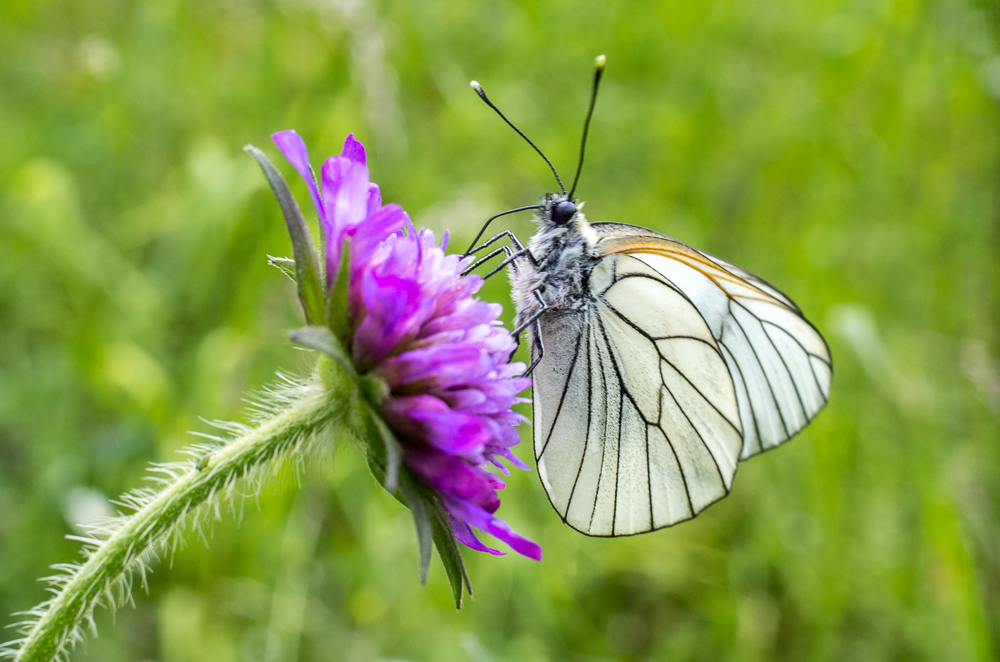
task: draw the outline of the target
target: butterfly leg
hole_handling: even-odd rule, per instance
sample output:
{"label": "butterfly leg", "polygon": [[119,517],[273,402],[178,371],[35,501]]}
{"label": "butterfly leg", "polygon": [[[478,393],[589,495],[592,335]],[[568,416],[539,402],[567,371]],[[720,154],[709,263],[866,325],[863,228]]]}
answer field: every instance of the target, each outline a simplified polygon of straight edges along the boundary
{"label": "butterfly leg", "polygon": [[[504,230],[478,246],[466,252],[463,257],[476,253],[481,250],[487,248],[505,237],[509,238],[514,248],[518,258],[525,257],[532,263],[530,264],[537,266],[537,262],[533,255],[527,250],[510,230]],[[508,257],[512,255],[504,248],[500,248],[492,251],[487,255],[479,259],[464,271],[463,275],[470,273],[477,268],[497,255],[502,252],[507,253]],[[506,263],[489,274],[486,278],[502,268]]]}
{"label": "butterfly leg", "polygon": [[504,247],[496,249],[492,251],[484,257],[480,258],[462,272],[461,276],[466,276],[483,264],[502,252],[504,252],[510,255],[508,247],[504,246]]}
{"label": "butterfly leg", "polygon": [[[532,361],[522,376],[529,376],[538,364],[544,355],[544,345],[542,340],[541,329],[539,319],[548,309],[548,305],[541,294],[540,290],[533,290],[532,294],[540,304],[540,308],[521,324],[512,332],[519,346],[521,332],[531,326],[533,327],[533,336],[532,340],[533,348],[538,354]],[[516,352],[517,346],[514,347]]]}
{"label": "butterfly leg", "polygon": [[522,248],[512,253],[509,248],[505,247],[502,249],[508,256],[496,267],[486,274],[483,278],[485,280],[499,272],[511,263],[515,263],[516,260],[530,254],[526,248]]}
{"label": "butterfly leg", "polygon": [[530,376],[533,371],[543,357],[544,355],[544,347],[541,334],[541,329],[539,321],[535,319],[534,326],[534,344],[537,355],[528,367],[522,376]]}
{"label": "butterfly leg", "polygon": [[475,248],[470,248],[465,254],[465,256],[475,253],[493,244],[506,236],[510,238],[512,244],[516,249],[520,250],[524,248],[523,246],[514,234],[509,230],[505,230],[495,235]]}

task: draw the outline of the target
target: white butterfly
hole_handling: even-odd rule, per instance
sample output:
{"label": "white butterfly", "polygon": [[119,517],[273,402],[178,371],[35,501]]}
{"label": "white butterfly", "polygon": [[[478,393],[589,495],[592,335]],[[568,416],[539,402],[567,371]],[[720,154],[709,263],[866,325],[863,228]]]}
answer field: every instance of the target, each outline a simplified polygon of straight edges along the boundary
{"label": "white butterfly", "polygon": [[[525,249],[508,232],[518,251],[508,251],[517,330],[527,329],[532,343],[534,450],[541,481],[555,510],[572,528],[594,537],[640,534],[687,520],[729,493],[739,462],[787,441],[815,417],[828,400],[832,373],[830,352],[823,338],[786,294],[751,273],[659,233],[640,227],[617,223],[588,223],[572,194],[548,194],[537,207],[539,228]],[[604,61],[599,57],[595,93]],[[478,84],[472,85],[489,104]]]}

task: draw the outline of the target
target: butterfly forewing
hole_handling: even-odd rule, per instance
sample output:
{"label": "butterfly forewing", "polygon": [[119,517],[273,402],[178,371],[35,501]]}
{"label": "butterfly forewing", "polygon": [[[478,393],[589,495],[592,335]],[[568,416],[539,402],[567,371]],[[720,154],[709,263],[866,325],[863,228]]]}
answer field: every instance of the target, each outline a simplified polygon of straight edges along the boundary
{"label": "butterfly forewing", "polygon": [[623,254],[603,259],[592,272],[590,282],[594,295],[583,312],[543,315],[540,326],[545,353],[534,374],[535,448],[540,476],[554,507],[571,526],[590,535],[608,536],[640,533],[688,519],[729,491],[743,444],[738,398],[724,358],[708,325],[682,291],[641,261]]}
{"label": "butterfly forewing", "polygon": [[686,296],[710,329],[728,369],[738,402],[744,440],[741,457],[746,458],[787,441],[814,418],[827,401],[832,373],[829,350],[822,337],[787,296],[769,283],[738,267],[652,231],[625,225],[597,223],[591,226],[601,238],[597,245],[608,261],[617,255],[628,255],[640,261]]}

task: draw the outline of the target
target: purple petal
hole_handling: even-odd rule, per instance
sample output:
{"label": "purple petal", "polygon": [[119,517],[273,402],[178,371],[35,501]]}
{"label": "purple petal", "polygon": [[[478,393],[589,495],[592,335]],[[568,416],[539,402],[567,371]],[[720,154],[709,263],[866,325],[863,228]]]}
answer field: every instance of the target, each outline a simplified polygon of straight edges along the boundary
{"label": "purple petal", "polygon": [[488,512],[494,512],[501,504],[494,485],[496,477],[484,470],[473,466],[461,459],[435,449],[414,447],[408,450],[404,455],[404,462],[408,468],[440,494],[471,503]]}
{"label": "purple petal", "polygon": [[476,326],[487,324],[498,317],[502,310],[501,306],[494,304],[489,304],[471,299],[466,299],[445,314],[440,315],[426,325],[421,335],[427,336],[453,329],[469,330]]}
{"label": "purple petal", "polygon": [[297,132],[292,129],[275,133],[271,136],[272,140],[288,161],[298,172],[307,183],[316,209],[322,224],[325,228],[325,213],[320,193],[317,187],[314,175],[309,162],[308,151],[304,142]]}
{"label": "purple petal", "polygon": [[453,530],[458,541],[476,551],[480,551],[499,556],[506,555],[506,553],[486,546],[477,538],[467,523],[462,522],[449,513],[449,517]]}
{"label": "purple petal", "polygon": [[358,267],[370,261],[376,249],[385,239],[405,226],[409,221],[407,214],[397,205],[391,204],[380,208],[373,214],[367,217],[361,225],[356,228],[352,248],[352,255],[354,262]]}
{"label": "purple petal", "polygon": [[388,354],[410,329],[415,314],[419,311],[421,303],[421,292],[415,283],[394,275],[381,276],[369,272],[362,282],[363,299],[369,313],[359,325],[355,333],[354,353],[354,361],[362,370],[366,370]]}
{"label": "purple petal", "polygon": [[[516,468],[530,471],[530,467],[518,458],[507,448],[502,448],[490,449],[491,454],[497,455],[509,461]],[[494,457],[490,456],[488,459],[493,465],[499,467],[508,476],[510,471]]]}
{"label": "purple petal", "polygon": [[481,390],[473,388],[464,388],[462,389],[451,389],[440,394],[441,398],[445,400],[452,409],[458,409],[478,414],[492,413],[496,406],[486,396]]}
{"label": "purple petal", "polygon": [[375,183],[370,183],[369,186],[367,204],[367,215],[370,216],[380,209],[382,205],[382,200],[379,187]]}
{"label": "purple petal", "polygon": [[343,156],[336,156],[327,159],[322,168],[322,184],[324,211],[324,228],[327,240],[327,256],[328,278],[332,278],[331,272],[335,274],[339,259],[340,246],[344,236],[351,231],[365,218],[367,211],[368,185],[368,169],[364,164]]}
{"label": "purple petal", "polygon": [[341,155],[363,166],[366,166],[366,150],[362,143],[356,140],[353,133],[350,133],[345,140]]}
{"label": "purple petal", "polygon": [[481,373],[489,368],[488,359],[480,348],[470,345],[438,345],[406,352],[398,356],[387,360],[378,367],[378,373],[394,388],[406,385],[416,381],[420,382],[419,387],[425,391],[444,389],[466,383],[470,376]]}
{"label": "purple petal", "polygon": [[467,456],[478,461],[484,459],[481,452],[483,447],[498,435],[500,427],[487,418],[458,411],[439,412],[418,410],[410,413],[410,417],[420,425],[423,437],[436,447],[450,454]]}
{"label": "purple petal", "polygon": [[505,476],[509,476],[510,472],[509,468],[505,465],[493,455],[487,454],[487,458],[488,462],[500,470]]}
{"label": "purple petal", "polygon": [[478,529],[485,531],[496,538],[505,542],[516,552],[533,560],[540,561],[542,557],[542,550],[540,546],[513,531],[507,523],[481,508],[469,502],[445,496],[441,499],[448,511],[458,519]]}
{"label": "purple petal", "polygon": [[429,394],[422,394],[411,396],[395,396],[386,401],[382,406],[382,414],[391,427],[403,436],[420,440],[424,430],[422,424],[413,418],[412,412],[422,410],[444,412],[449,410],[448,405],[437,397]]}

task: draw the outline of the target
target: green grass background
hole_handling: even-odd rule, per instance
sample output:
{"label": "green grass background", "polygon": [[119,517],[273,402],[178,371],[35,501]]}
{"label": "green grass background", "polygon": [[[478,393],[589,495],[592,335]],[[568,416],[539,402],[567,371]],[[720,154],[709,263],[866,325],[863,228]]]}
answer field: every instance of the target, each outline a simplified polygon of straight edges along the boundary
{"label": "green grass background", "polygon": [[[669,234],[757,272],[792,295],[830,341],[836,369],[830,404],[814,423],[788,446],[742,465],[732,495],[691,522],[657,533],[621,540],[588,539],[560,524],[532,471],[513,476],[499,514],[546,549],[543,562],[465,553],[476,593],[458,614],[437,560],[426,588],[419,585],[415,536],[407,513],[377,487],[352,447],[237,508],[163,561],[116,619],[99,611],[99,635],[74,653],[73,660],[191,662],[322,660],[502,661],[512,660],[993,660],[1000,656],[1000,235],[998,210],[1000,54],[996,5],[965,0],[695,1],[593,3],[498,0],[487,2],[358,0],[253,2],[6,0],[0,7],[0,625],[45,598],[37,578],[77,555],[73,523],[107,508],[107,500],[141,484],[147,462],[171,460],[205,419],[244,419],[243,395],[308,364],[282,334],[302,323],[291,285],[265,258],[291,253],[277,206],[243,144],[254,143],[277,157],[267,135],[296,127],[320,163],[353,130],[368,147],[373,179],[421,225],[450,230],[462,248],[489,213],[532,202],[554,185],[545,166],[466,86],[474,77],[571,178],[595,55],[606,52],[608,64],[579,191],[591,220],[634,222]],[[482,294],[510,308],[506,285],[499,277]],[[527,238],[531,220],[510,216],[506,225]]]}

